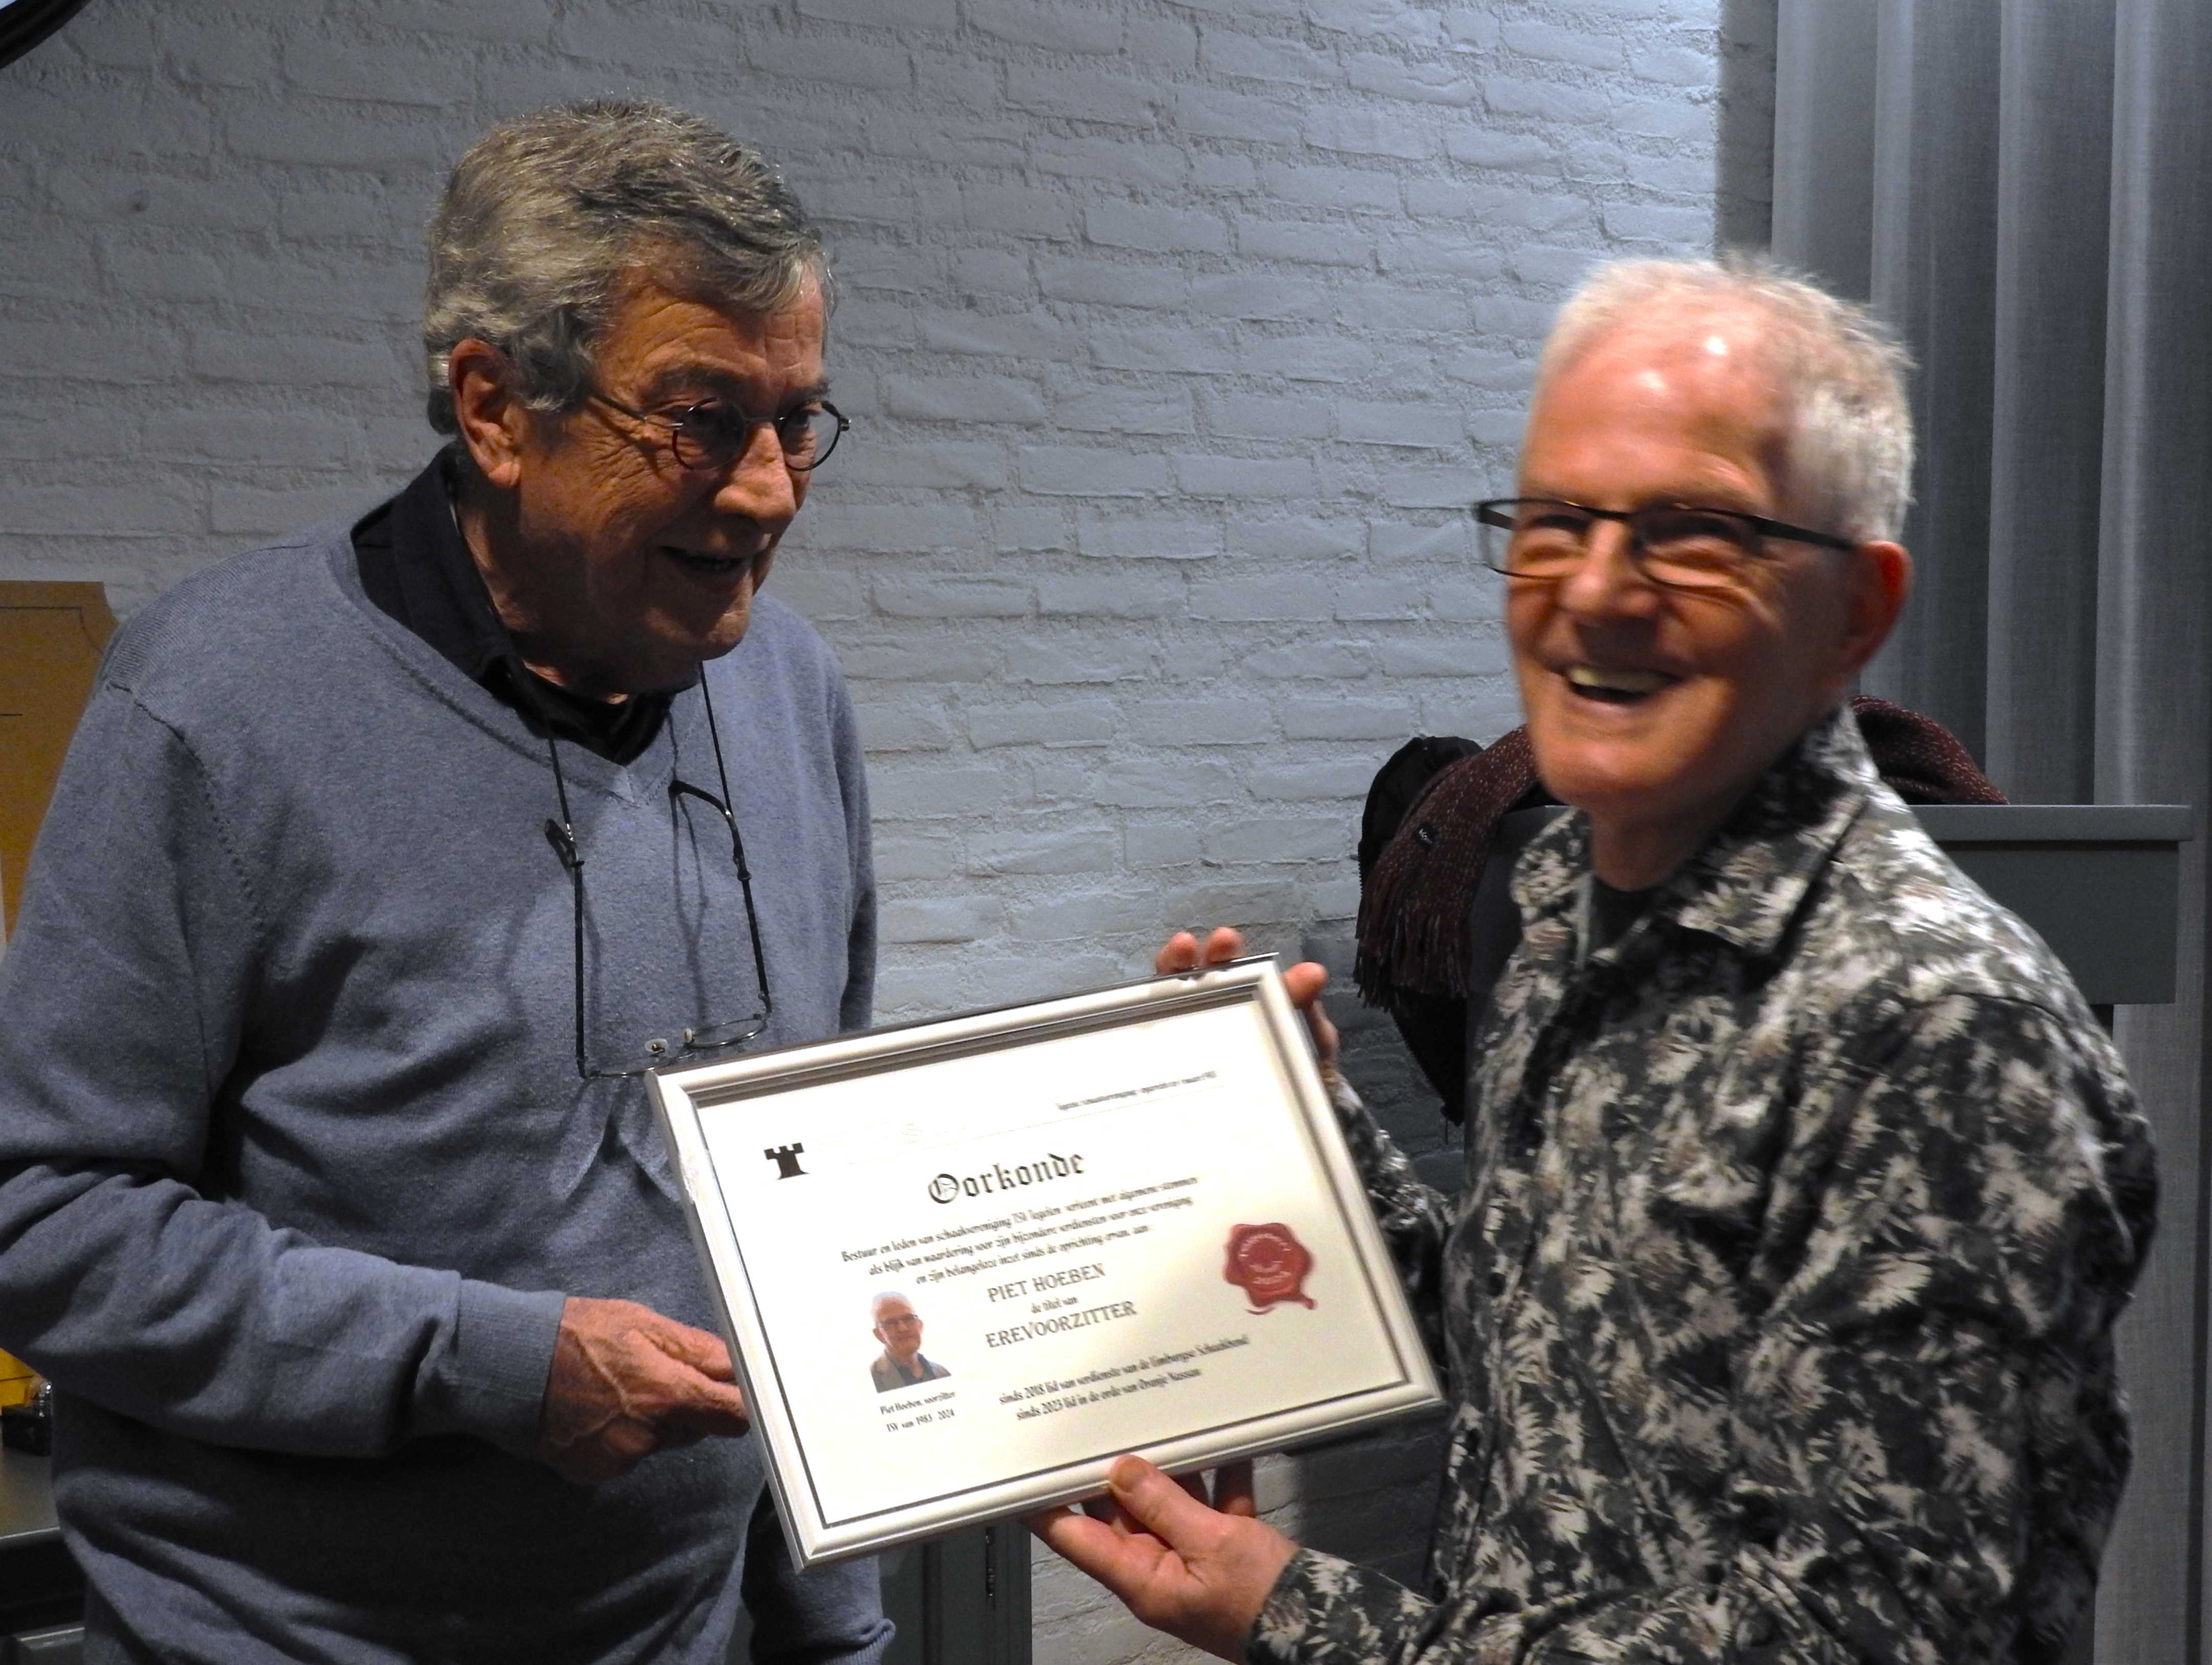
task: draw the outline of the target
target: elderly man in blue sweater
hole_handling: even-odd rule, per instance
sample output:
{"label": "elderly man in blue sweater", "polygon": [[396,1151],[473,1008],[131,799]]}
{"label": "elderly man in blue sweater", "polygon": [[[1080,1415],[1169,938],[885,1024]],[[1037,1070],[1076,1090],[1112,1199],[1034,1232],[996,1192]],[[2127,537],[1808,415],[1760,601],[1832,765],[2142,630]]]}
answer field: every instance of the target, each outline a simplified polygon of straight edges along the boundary
{"label": "elderly man in blue sweater", "polygon": [[88,1583],[88,1661],[720,1662],[742,1605],[751,1609],[757,1657],[875,1661],[888,1639],[870,1563],[799,1576],[787,1556],[687,1231],[641,1072],[726,1044],[801,1042],[868,1021],[875,914],[860,748],[837,666],[802,620],[761,593],[780,540],[846,424],[823,395],[827,271],[817,235],[762,159],[700,121],[649,104],[546,111],[489,135],[459,164],[433,222],[425,323],[431,422],[454,440],[410,486],[360,520],[317,527],[202,574],[144,611],[117,637],[52,805],[0,984],[0,1339],[56,1383],[56,1503]]}

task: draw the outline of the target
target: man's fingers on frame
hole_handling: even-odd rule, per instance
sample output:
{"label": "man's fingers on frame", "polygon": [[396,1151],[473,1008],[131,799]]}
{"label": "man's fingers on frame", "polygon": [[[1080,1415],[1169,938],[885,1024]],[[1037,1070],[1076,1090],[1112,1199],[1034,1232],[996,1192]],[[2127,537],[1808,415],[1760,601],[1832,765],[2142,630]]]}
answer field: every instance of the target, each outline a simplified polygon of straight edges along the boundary
{"label": "man's fingers on frame", "polygon": [[731,1382],[715,1377],[670,1353],[648,1354],[640,1361],[643,1376],[660,1400],[662,1407],[655,1420],[696,1425],[708,1432],[734,1431],[737,1425],[749,1422],[750,1410],[741,1389]]}
{"label": "man's fingers on frame", "polygon": [[678,1407],[662,1421],[664,1443],[688,1443],[714,1436],[737,1437],[750,1430],[750,1414],[740,1396],[731,1395]]}
{"label": "man's fingers on frame", "polygon": [[1079,1505],[1064,1504],[1050,1509],[1037,1511],[1020,1516],[1022,1523],[1031,1534],[1049,1545],[1055,1533],[1060,1530],[1058,1522],[1081,1516],[1082,1512]]}
{"label": "man's fingers on frame", "polygon": [[1196,963],[1199,948],[1195,937],[1188,932],[1178,932],[1170,937],[1156,954],[1155,969],[1157,975],[1168,975],[1188,970]]}
{"label": "man's fingers on frame", "polygon": [[1213,1476],[1213,1506],[1221,1512],[1246,1518],[1256,1518],[1257,1513],[1254,1482],[1254,1464],[1249,1460],[1224,1464]]}
{"label": "man's fingers on frame", "polygon": [[629,1331],[667,1355],[688,1363],[696,1357],[704,1357],[708,1343],[719,1347],[719,1340],[666,1316],[650,1308],[635,1306],[630,1314]]}
{"label": "man's fingers on frame", "polygon": [[735,1370],[726,1344],[716,1335],[665,1320],[663,1326],[650,1332],[650,1339],[665,1354],[718,1382],[728,1383],[735,1381]]}
{"label": "man's fingers on frame", "polygon": [[1135,1599],[1150,1571],[1158,1565],[1161,1551],[1152,1540],[1133,1538],[1087,1516],[1081,1509],[1073,1507],[1024,1517],[1024,1522],[1053,1552],[1127,1601]]}
{"label": "man's fingers on frame", "polygon": [[1146,1526],[1119,1504],[1109,1499],[1104,1504],[1103,1511],[1092,1517],[1110,1532],[1117,1540],[1141,1540],[1147,1544],[1158,1543],[1156,1537]]}
{"label": "man's fingers on frame", "polygon": [[695,1331],[690,1333],[692,1351],[683,1360],[703,1376],[720,1384],[732,1384],[737,1380],[734,1363],[726,1345],[717,1337]]}
{"label": "man's fingers on frame", "polygon": [[697,1419],[711,1431],[732,1431],[750,1424],[750,1409],[741,1391],[729,1384],[696,1376],[689,1386],[687,1414]]}
{"label": "man's fingers on frame", "polygon": [[1231,927],[1217,926],[1206,933],[1202,947],[1198,934],[1186,931],[1175,933],[1156,954],[1155,969],[1159,975],[1171,975],[1191,970],[1203,963],[1209,966],[1228,963],[1240,957],[1244,951],[1244,940],[1241,933]]}
{"label": "man's fingers on frame", "polygon": [[621,1406],[620,1419],[637,1426],[649,1442],[659,1439],[661,1430],[697,1430],[697,1435],[741,1432],[749,1423],[749,1411],[740,1389],[712,1377],[666,1346],[661,1335],[630,1332],[621,1352],[609,1360]]}
{"label": "man's fingers on frame", "polygon": [[1202,1523],[1204,1514],[1212,1513],[1202,1501],[1188,1495],[1184,1486],[1144,1460],[1127,1455],[1117,1459],[1109,1477],[1114,1497],[1136,1528],[1173,1545]]}

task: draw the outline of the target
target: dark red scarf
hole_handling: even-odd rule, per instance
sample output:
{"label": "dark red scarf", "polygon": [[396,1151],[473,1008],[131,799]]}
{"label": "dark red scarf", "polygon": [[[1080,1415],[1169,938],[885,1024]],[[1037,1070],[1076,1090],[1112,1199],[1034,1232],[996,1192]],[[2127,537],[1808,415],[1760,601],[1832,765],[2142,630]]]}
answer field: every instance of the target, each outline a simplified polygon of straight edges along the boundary
{"label": "dark red scarf", "polygon": [[[1468,935],[1474,898],[1499,821],[1511,809],[1557,802],[1540,787],[1525,727],[1515,729],[1489,748],[1443,768],[1413,804],[1363,882],[1354,975],[1362,996],[1371,1005],[1389,1006],[1407,994],[1464,1000],[1473,955]],[[1955,738],[1934,720],[1886,701],[1860,695],[1850,705],[1882,780],[1910,804],[2006,802]]]}

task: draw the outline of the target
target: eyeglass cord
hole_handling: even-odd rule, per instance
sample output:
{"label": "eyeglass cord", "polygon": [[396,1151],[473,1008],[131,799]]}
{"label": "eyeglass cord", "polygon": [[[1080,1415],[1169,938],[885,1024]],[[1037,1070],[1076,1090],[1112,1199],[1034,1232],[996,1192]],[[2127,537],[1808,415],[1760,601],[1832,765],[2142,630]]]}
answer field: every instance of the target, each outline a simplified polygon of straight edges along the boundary
{"label": "eyeglass cord", "polygon": [[[575,1060],[580,1078],[594,1079],[586,1057],[585,1030],[583,860],[574,830],[557,744],[550,729],[545,736],[561,811],[560,823],[547,823],[548,837],[572,879]],[[719,728],[703,667],[699,684],[722,796],[715,805],[730,828],[733,860],[738,876],[764,1019],[772,1014],[773,1007],[756,906],[750,887],[750,876],[734,812]],[[668,787],[672,804],[682,795],[708,796],[672,775]],[[675,744],[672,725],[669,731],[672,750]],[[686,1047],[691,1043],[692,1031],[686,1030]]]}

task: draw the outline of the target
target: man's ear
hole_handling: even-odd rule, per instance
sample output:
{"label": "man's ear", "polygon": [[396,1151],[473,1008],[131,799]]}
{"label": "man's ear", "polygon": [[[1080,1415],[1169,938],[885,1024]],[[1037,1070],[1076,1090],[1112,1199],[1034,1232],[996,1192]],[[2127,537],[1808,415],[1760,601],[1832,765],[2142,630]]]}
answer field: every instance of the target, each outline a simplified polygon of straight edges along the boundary
{"label": "man's ear", "polygon": [[448,353],[447,378],[460,440],[468,451],[478,473],[489,483],[509,489],[520,483],[521,455],[531,414],[509,386],[514,371],[505,355],[488,343],[471,337],[455,344]]}
{"label": "man's ear", "polygon": [[1894,541],[1874,540],[1859,544],[1850,552],[1850,572],[1844,635],[1838,645],[1838,671],[1846,685],[1883,645],[1904,609],[1911,588],[1912,562],[1908,550]]}

